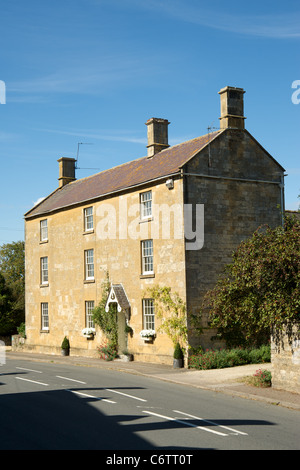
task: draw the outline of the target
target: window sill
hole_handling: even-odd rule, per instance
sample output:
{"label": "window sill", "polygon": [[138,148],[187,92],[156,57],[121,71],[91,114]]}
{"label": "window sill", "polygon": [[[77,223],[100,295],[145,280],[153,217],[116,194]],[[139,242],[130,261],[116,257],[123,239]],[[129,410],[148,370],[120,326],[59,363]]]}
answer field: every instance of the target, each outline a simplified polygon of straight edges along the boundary
{"label": "window sill", "polygon": [[44,330],[40,330],[40,333],[50,333],[50,330],[48,329],[46,330],[45,328]]}
{"label": "window sill", "polygon": [[140,279],[150,278],[154,278],[155,277],[155,273],[150,273],[146,274],[142,274],[140,275]]}
{"label": "window sill", "polygon": [[95,283],[95,279],[85,279],[84,281],[84,285],[85,284]]}
{"label": "window sill", "polygon": [[94,233],[94,229],[90,230],[83,231],[83,235],[93,234]]}
{"label": "window sill", "polygon": [[39,244],[42,245],[43,244],[47,244],[49,240],[47,239],[43,240],[40,240]]}
{"label": "window sill", "polygon": [[148,216],[150,217],[146,217],[139,220],[139,223],[149,222],[153,221],[153,216]]}
{"label": "window sill", "polygon": [[49,287],[49,283],[43,283],[45,284],[40,284],[40,288]]}

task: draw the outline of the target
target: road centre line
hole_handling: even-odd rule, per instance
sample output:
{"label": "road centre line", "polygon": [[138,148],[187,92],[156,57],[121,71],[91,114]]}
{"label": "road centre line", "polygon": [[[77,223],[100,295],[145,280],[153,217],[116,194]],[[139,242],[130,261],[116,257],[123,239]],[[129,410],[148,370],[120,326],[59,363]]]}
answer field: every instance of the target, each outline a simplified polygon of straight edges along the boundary
{"label": "road centre line", "polygon": [[126,394],[122,392],[110,389],[104,389],[107,391],[119,394],[130,398],[138,400],[143,402],[147,402],[147,400],[137,397],[127,394]]}
{"label": "road centre line", "polygon": [[211,421],[198,417],[176,410],[172,410],[176,413],[178,413],[194,419],[202,421],[212,425],[217,426],[224,429],[228,430],[234,433],[235,434],[248,435],[248,434],[241,431],[236,430],[232,428],[226,426],[220,425]]}
{"label": "road centre line", "polygon": [[103,401],[106,402],[114,404],[117,403],[114,401],[110,401],[112,400],[105,399],[91,395],[85,393],[72,390],[65,390],[70,392],[84,397],[91,398],[95,400]]}
{"label": "road centre line", "polygon": [[39,371],[26,368],[18,367],[15,368],[17,369],[33,372],[38,373],[42,373],[42,371]]}
{"label": "road centre line", "polygon": [[178,419],[166,416],[152,412],[148,411],[143,411],[144,413],[159,417],[167,420],[176,422],[180,424],[183,424],[187,426],[193,427],[198,429],[216,434],[222,436],[227,436],[229,435],[218,431],[216,431],[202,426],[198,426],[194,424],[187,421],[179,420]]}
{"label": "road centre line", "polygon": [[60,378],[62,379],[71,381],[83,384],[86,384],[86,382],[81,381],[74,379],[61,376],[57,376],[55,377]]}
{"label": "road centre line", "polygon": [[15,377],[16,379],[25,381],[38,384],[40,385],[49,386],[49,384],[44,383],[37,381],[32,380],[23,378],[21,377]]}

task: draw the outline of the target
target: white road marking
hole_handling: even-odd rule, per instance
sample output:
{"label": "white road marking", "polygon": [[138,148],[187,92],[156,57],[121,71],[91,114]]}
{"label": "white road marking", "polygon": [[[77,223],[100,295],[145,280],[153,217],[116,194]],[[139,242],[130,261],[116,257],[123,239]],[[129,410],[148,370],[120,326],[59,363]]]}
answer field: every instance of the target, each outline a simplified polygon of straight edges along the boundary
{"label": "white road marking", "polygon": [[147,402],[147,400],[134,396],[127,394],[126,394],[122,392],[110,389],[106,389],[104,390],[108,391],[122,395],[130,398],[138,400],[143,402]]}
{"label": "white road marking", "polygon": [[213,430],[202,426],[198,426],[194,424],[187,421],[179,420],[175,418],[174,418],[148,411],[142,411],[145,413],[162,418],[167,420],[176,422],[180,424],[183,424],[187,426],[193,427],[198,429],[216,434],[222,436],[228,436],[228,434],[222,433],[218,431]]}
{"label": "white road marking", "polygon": [[49,386],[49,384],[44,383],[40,382],[27,379],[19,377],[15,377],[16,379],[25,381],[38,384],[40,385]]}
{"label": "white road marking", "polygon": [[42,371],[39,371],[26,368],[18,367],[15,368],[17,369],[33,372],[38,373],[42,373]]}
{"label": "white road marking", "polygon": [[61,376],[57,376],[55,377],[60,378],[62,379],[71,381],[83,384],[86,384],[86,382],[81,381],[74,379]]}
{"label": "white road marking", "polygon": [[88,394],[76,391],[70,390],[65,390],[70,392],[84,397],[91,398],[97,400],[106,402],[114,404],[117,403],[114,401],[110,401],[112,400],[105,399],[98,397],[93,396]]}
{"label": "white road marking", "polygon": [[221,425],[218,425],[218,424],[208,420],[195,416],[183,412],[176,410],[172,410],[176,413],[178,413],[194,419],[202,421],[212,425],[217,426],[232,432],[235,434],[248,435],[248,434],[241,431],[239,431],[229,427]]}

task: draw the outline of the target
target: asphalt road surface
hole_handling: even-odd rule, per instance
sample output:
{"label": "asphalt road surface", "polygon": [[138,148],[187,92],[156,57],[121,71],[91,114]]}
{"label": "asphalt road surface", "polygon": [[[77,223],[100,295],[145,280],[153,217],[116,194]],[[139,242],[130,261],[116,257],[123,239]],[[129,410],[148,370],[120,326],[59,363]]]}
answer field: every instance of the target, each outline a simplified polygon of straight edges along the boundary
{"label": "asphalt road surface", "polygon": [[[152,465],[171,464],[193,464],[192,457],[196,451],[207,450],[300,450],[299,435],[300,412],[268,404],[171,383],[123,372],[62,364],[48,363],[9,359],[0,368],[0,450],[103,450],[110,451],[105,458],[122,459],[122,450],[128,457],[138,459],[139,454],[130,452],[148,450]],[[128,463],[135,468],[141,465],[142,460],[122,461],[117,462],[112,460],[107,463],[116,464]]]}

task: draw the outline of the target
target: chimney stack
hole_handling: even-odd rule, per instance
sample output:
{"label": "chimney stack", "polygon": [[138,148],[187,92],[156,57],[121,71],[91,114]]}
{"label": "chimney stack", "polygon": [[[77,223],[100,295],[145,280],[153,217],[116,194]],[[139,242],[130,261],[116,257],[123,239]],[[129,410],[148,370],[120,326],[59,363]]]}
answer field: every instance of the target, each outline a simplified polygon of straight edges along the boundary
{"label": "chimney stack", "polygon": [[244,100],[243,96],[245,92],[242,88],[239,88],[227,86],[219,91],[221,104],[220,129],[229,128],[245,129],[244,120],[246,119],[244,116]]}
{"label": "chimney stack", "polygon": [[168,140],[168,126],[170,123],[165,119],[155,118],[151,118],[146,122],[147,128],[148,146],[147,144],[148,154],[148,158],[153,157],[157,153],[169,147]]}
{"label": "chimney stack", "polygon": [[58,160],[59,164],[59,187],[62,187],[72,181],[76,180],[75,175],[75,167],[76,159],[72,158],[63,157]]}

